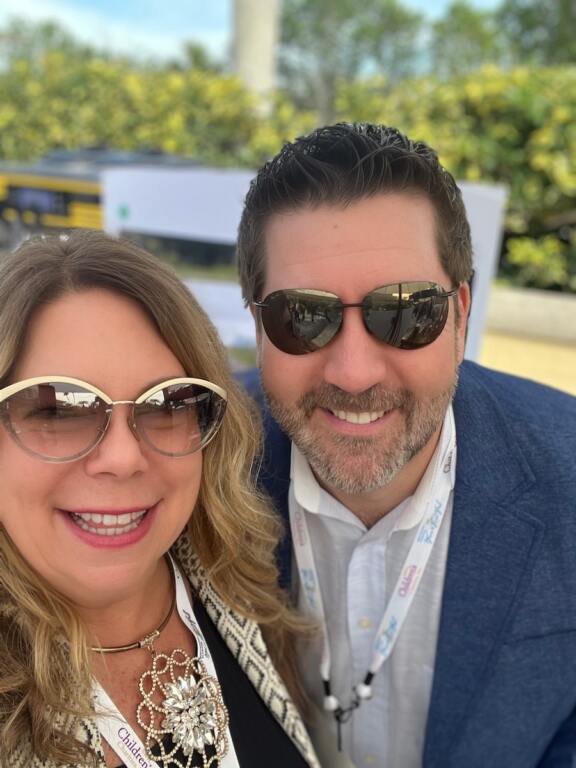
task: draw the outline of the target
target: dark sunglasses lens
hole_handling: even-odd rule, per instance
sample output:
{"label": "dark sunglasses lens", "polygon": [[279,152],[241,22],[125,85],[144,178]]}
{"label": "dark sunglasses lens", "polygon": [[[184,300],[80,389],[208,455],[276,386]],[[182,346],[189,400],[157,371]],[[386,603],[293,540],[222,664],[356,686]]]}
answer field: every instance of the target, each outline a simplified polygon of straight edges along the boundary
{"label": "dark sunglasses lens", "polygon": [[142,403],[135,406],[135,422],[137,431],[151,447],[163,454],[171,456],[184,456],[202,449],[214,435],[222,422],[226,406],[226,400],[210,389],[201,385],[189,383],[181,383],[162,387],[152,394]]}
{"label": "dark sunglasses lens", "polygon": [[266,306],[261,309],[263,327],[270,341],[283,352],[294,355],[300,355],[315,351],[327,345],[339,330],[342,320],[342,305],[338,298],[332,294],[319,291],[301,290],[280,290],[271,294],[265,300]]}
{"label": "dark sunglasses lens", "polygon": [[381,341],[400,349],[416,349],[432,343],[441,333],[445,325],[448,314],[448,300],[441,287],[434,283],[425,281],[418,281],[385,286],[370,293],[366,298],[363,305],[364,322],[368,330]]}
{"label": "dark sunglasses lens", "polygon": [[31,386],[14,394],[3,403],[3,416],[9,429],[18,443],[28,451],[42,458],[57,461],[65,461],[80,457],[90,450],[99,439],[106,422],[106,405],[95,393],[75,385],[59,382],[50,382]]}

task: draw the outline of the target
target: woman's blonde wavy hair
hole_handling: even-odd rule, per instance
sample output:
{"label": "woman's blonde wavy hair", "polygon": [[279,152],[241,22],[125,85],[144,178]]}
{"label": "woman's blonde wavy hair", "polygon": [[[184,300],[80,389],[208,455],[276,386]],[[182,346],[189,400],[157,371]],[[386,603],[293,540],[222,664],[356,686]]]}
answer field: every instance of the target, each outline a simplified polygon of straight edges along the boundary
{"label": "woman's blonde wavy hair", "polygon": [[[69,234],[31,239],[0,262],[0,386],[6,386],[26,340],[27,327],[38,308],[68,293],[99,287],[134,299],[147,312],[188,375],[213,381],[227,390],[229,406],[218,436],[205,448],[201,486],[198,501],[188,525],[196,553],[217,592],[228,605],[261,625],[276,665],[294,695],[299,698],[292,642],[302,630],[302,622],[291,612],[278,586],[274,552],[281,532],[280,525],[254,486],[255,460],[260,448],[260,427],[253,406],[232,377],[225,350],[210,320],[174,272],[135,244],[93,231],[76,231]],[[7,765],[25,749],[42,761],[51,760],[58,764],[89,764],[92,756],[74,734],[79,718],[90,714],[90,675],[89,654],[84,629],[70,602],[55,591],[26,564],[0,525],[0,765]]]}

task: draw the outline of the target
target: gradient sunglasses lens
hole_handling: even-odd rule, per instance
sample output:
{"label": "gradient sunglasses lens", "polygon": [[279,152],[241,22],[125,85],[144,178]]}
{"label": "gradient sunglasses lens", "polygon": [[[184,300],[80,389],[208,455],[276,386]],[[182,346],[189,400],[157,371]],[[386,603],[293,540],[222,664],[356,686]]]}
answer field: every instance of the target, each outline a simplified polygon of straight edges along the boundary
{"label": "gradient sunglasses lens", "polygon": [[31,385],[12,394],[1,405],[4,422],[18,444],[28,452],[49,461],[66,461],[83,456],[95,446],[104,432],[108,421],[107,404],[95,393],[76,384],[54,381]]}
{"label": "gradient sunglasses lens", "polygon": [[162,454],[175,457],[188,455],[204,448],[214,436],[222,423],[226,408],[226,399],[222,394],[202,384],[183,381],[160,387],[145,394],[144,399],[138,398],[134,406],[134,423],[136,432],[153,448]]}
{"label": "gradient sunglasses lens", "polygon": [[260,308],[263,327],[270,341],[283,352],[294,355],[305,354],[323,348],[336,335],[342,322],[343,305],[336,295],[321,291],[292,289],[276,291],[265,298],[264,302],[257,304]]}
{"label": "gradient sunglasses lens", "polygon": [[413,281],[382,286],[369,293],[360,304],[345,304],[336,295],[327,292],[303,289],[278,290],[255,305],[260,308],[263,327],[269,339],[278,349],[289,354],[298,355],[313,352],[327,345],[340,330],[344,309],[348,307],[361,307],[366,329],[380,341],[400,349],[418,349],[431,343],[442,333],[448,314],[448,297],[457,293],[457,288],[446,292],[438,284],[428,281]]}
{"label": "gradient sunglasses lens", "polygon": [[[0,415],[16,442],[26,451],[46,461],[53,462],[72,461],[86,456],[102,439],[109,423],[114,403],[102,394],[79,382],[55,379],[31,384],[27,386],[12,385],[6,388],[9,393],[0,404]],[[226,406],[226,392],[212,383],[191,379],[174,379],[147,390],[134,401],[120,401],[128,407],[128,423],[134,434],[156,451],[168,456],[176,457],[188,455],[204,448],[216,433],[224,417]]]}

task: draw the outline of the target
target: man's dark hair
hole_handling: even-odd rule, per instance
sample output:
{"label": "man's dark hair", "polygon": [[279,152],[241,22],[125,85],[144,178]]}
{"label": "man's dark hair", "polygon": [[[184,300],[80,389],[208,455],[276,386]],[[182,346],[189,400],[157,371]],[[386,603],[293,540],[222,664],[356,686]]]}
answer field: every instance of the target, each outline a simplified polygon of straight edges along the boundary
{"label": "man's dark hair", "polygon": [[279,153],[262,167],[250,186],[239,227],[237,251],[240,281],[246,303],[261,300],[265,279],[264,231],[269,218],[275,214],[302,208],[312,208],[324,204],[345,206],[356,201],[382,193],[404,192],[422,195],[431,201],[436,212],[438,249],[442,265],[454,285],[470,280],[473,270],[470,231],[461,194],[451,174],[442,167],[435,151],[423,142],[413,141],[396,129],[382,125],[341,123],[318,129],[285,145]]}

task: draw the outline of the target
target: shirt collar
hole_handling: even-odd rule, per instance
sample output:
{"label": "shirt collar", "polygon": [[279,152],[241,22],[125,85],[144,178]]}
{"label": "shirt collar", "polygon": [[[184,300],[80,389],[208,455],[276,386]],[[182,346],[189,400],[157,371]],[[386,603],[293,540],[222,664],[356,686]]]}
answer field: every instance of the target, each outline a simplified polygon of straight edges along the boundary
{"label": "shirt collar", "polygon": [[307,460],[294,443],[292,441],[291,452],[291,478],[293,485],[295,499],[300,506],[310,512],[315,513],[319,512],[321,495],[323,490],[316,479]]}

